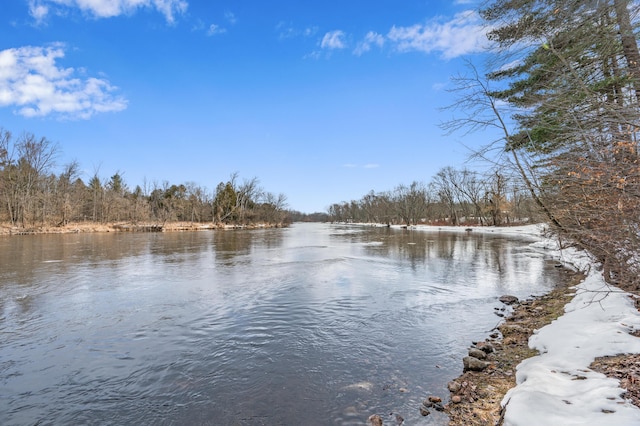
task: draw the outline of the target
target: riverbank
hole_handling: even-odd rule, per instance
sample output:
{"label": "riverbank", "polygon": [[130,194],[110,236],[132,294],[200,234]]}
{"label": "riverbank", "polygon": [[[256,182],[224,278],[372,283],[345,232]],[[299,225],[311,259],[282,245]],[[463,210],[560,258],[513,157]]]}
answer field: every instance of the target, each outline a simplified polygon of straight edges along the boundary
{"label": "riverbank", "polygon": [[460,426],[475,425],[479,426],[500,424],[503,414],[501,403],[506,393],[516,386],[516,370],[518,365],[526,359],[537,355],[537,351],[529,347],[529,339],[534,332],[549,324],[564,313],[564,307],[573,297],[572,286],[578,285],[583,279],[584,275],[566,270],[571,276],[565,285],[557,288],[548,294],[516,303],[511,314],[482,342],[471,342],[470,354],[474,354],[473,349],[488,348],[489,353],[480,356],[489,364],[483,371],[467,371],[450,383],[448,387],[450,391],[449,402],[445,407],[450,419],[450,426]]}
{"label": "riverbank", "polygon": [[449,384],[450,398],[445,406],[450,418],[450,425],[503,425],[574,424],[627,425],[640,424],[640,300],[638,296],[608,285],[588,254],[573,248],[561,248],[557,241],[547,236],[543,225],[530,225],[510,228],[491,228],[417,227],[413,229],[427,231],[494,233],[513,236],[534,236],[538,241],[532,245],[555,257],[561,265],[576,270],[568,286],[560,287],[545,295],[516,303],[511,315],[483,342],[475,342],[469,353],[480,353],[475,349],[484,349],[488,352],[482,371],[467,371]]}
{"label": "riverbank", "polygon": [[127,232],[169,232],[192,231],[215,230],[248,229],[255,229],[281,227],[285,225],[279,224],[268,224],[262,223],[247,225],[236,225],[205,223],[187,222],[145,223],[114,222],[110,223],[86,222],[77,222],[58,226],[46,225],[40,225],[28,227],[19,227],[6,223],[0,223],[0,235],[19,235],[44,234],[90,233]]}
{"label": "riverbank", "polygon": [[[408,231],[474,233],[533,238],[532,246],[557,259],[558,265],[578,271],[574,277],[575,284],[558,288],[546,295],[517,303],[511,315],[483,342],[472,342],[469,353],[484,359],[466,358],[464,374],[449,383],[450,397],[443,402],[452,426],[465,425],[496,425],[589,424],[624,426],[640,424],[640,297],[606,283],[600,267],[589,254],[574,247],[564,247],[548,233],[543,224],[501,228],[487,227],[414,226],[405,227]],[[432,403],[426,399],[421,411],[425,415]]]}

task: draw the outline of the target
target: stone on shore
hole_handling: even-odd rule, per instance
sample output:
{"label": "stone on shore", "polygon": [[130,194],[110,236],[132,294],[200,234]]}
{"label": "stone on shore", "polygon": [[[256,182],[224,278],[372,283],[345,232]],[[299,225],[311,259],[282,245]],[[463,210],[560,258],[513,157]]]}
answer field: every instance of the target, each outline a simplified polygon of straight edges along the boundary
{"label": "stone on shore", "polygon": [[448,390],[453,393],[455,393],[459,392],[462,387],[462,385],[458,382],[454,380],[455,381],[450,381],[448,384]]}
{"label": "stone on shore", "polygon": [[486,359],[487,355],[487,353],[480,349],[476,348],[470,348],[468,352],[468,356],[476,358],[482,360]]}
{"label": "stone on shore", "polygon": [[519,302],[519,300],[517,297],[510,295],[504,295],[499,298],[499,301],[507,305],[511,305],[515,304]]}
{"label": "stone on shore", "polygon": [[478,359],[471,356],[468,356],[463,358],[464,371],[482,371],[486,369],[489,365],[489,363]]}
{"label": "stone on shore", "polygon": [[380,415],[374,414],[376,415],[371,415],[368,419],[369,425],[372,426],[383,426],[383,421]]}
{"label": "stone on shore", "polygon": [[490,343],[485,341],[486,342],[477,342],[475,345],[476,348],[479,349],[488,354],[495,352],[495,350],[494,346]]}

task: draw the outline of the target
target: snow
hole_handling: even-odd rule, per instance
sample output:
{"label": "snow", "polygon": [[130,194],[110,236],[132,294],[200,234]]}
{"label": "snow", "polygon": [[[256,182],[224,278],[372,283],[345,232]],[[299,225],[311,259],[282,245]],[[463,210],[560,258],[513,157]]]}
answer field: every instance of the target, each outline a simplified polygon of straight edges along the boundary
{"label": "snow", "polygon": [[[523,361],[517,368],[516,381],[518,385],[505,395],[501,405],[507,406],[504,425],[523,425],[555,424],[570,425],[640,425],[640,409],[620,397],[625,392],[619,385],[619,381],[590,370],[589,366],[596,357],[640,353],[640,339],[631,335],[631,331],[640,329],[640,314],[634,306],[632,296],[618,288],[606,284],[601,273],[587,255],[572,248],[559,250],[556,243],[554,250],[561,261],[582,270],[588,270],[586,279],[575,288],[576,294],[570,303],[565,306],[565,314],[549,325],[537,331],[529,340],[529,346],[540,351],[540,355]],[[546,240],[535,246],[545,246],[548,250],[555,243],[551,240]]]}
{"label": "snow", "polygon": [[[529,346],[539,351],[540,355],[525,360],[517,366],[516,380],[517,385],[506,394],[502,402],[506,408],[504,424],[513,426],[536,425],[640,425],[640,409],[621,397],[624,392],[617,379],[612,379],[589,369],[589,365],[598,357],[622,354],[640,353],[640,339],[628,333],[640,329],[640,314],[634,306],[632,295],[612,286],[606,284],[594,261],[583,251],[579,251],[574,248],[560,249],[556,240],[543,236],[544,227],[539,225],[528,225],[519,227],[501,228],[488,228],[474,227],[472,232],[490,232],[505,235],[526,235],[538,238],[531,247],[546,251],[565,265],[587,272],[585,280],[574,289],[576,295],[565,307],[565,314],[550,324],[535,332],[529,340]],[[429,231],[466,232],[463,227],[416,227]]]}

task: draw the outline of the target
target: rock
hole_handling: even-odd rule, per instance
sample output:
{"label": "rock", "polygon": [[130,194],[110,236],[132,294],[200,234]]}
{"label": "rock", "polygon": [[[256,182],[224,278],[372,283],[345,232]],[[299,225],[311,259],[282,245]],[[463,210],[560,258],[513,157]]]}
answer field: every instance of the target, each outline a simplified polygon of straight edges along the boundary
{"label": "rock", "polygon": [[455,381],[452,381],[448,383],[448,390],[453,393],[456,393],[461,390],[462,386],[459,382]]}
{"label": "rock", "polygon": [[404,393],[406,393],[410,391],[406,388],[402,387],[400,389],[399,387],[399,392]]}
{"label": "rock", "polygon": [[428,399],[429,402],[434,403],[438,403],[442,402],[442,399],[440,397],[434,396],[429,396]]}
{"label": "rock", "polygon": [[436,410],[441,412],[444,411],[444,407],[442,403],[438,402],[437,403],[433,403],[433,408],[437,409]]}
{"label": "rock", "polygon": [[468,356],[463,358],[464,371],[483,371],[488,367],[489,363],[470,356]]}
{"label": "rock", "polygon": [[487,342],[480,342],[476,344],[476,348],[488,354],[496,351],[494,347],[491,343]]}
{"label": "rock", "polygon": [[431,413],[430,412],[426,407],[422,406],[420,408],[420,414],[423,416],[427,416]]}
{"label": "rock", "polygon": [[462,400],[460,396],[458,395],[454,395],[451,399],[452,402],[456,404],[462,403],[461,402]]}
{"label": "rock", "polygon": [[510,305],[515,304],[519,302],[519,300],[517,297],[509,295],[504,295],[499,298],[499,301],[505,304]]}
{"label": "rock", "polygon": [[487,355],[487,353],[480,349],[474,348],[470,348],[468,352],[468,355],[475,358],[482,360],[486,359]]}
{"label": "rock", "polygon": [[404,422],[404,418],[400,415],[399,414],[395,414],[396,423],[398,426],[403,424],[402,423]]}
{"label": "rock", "polygon": [[530,330],[521,326],[517,324],[504,324],[499,327],[500,332],[505,336],[505,337],[510,335],[519,334],[529,334]]}
{"label": "rock", "polygon": [[374,414],[376,415],[371,415],[368,419],[370,426],[383,426],[383,421],[380,415]]}

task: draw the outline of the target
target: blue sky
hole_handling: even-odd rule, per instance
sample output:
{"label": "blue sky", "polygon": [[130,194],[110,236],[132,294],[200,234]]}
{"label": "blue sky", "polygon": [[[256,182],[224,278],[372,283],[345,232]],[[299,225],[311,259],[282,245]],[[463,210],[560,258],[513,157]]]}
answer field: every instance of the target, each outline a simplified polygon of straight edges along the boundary
{"label": "blue sky", "polygon": [[[415,180],[428,181],[442,166],[463,166],[468,154],[459,137],[445,136],[438,125],[452,114],[439,109],[451,103],[450,77],[464,71],[464,60],[480,61],[485,38],[481,23],[473,11],[476,1],[362,0],[310,2],[286,0],[263,1],[165,0],[3,0],[0,27],[0,126],[16,135],[25,131],[44,136],[60,145],[59,165],[78,160],[87,180],[96,170],[103,180],[120,171],[130,187],[146,182],[195,183],[211,189],[237,171],[241,178],[257,177],[266,190],[287,195],[289,207],[306,212],[324,211],[331,203],[359,198],[371,190],[380,191]],[[465,140],[465,146],[481,143],[482,135]]]}

